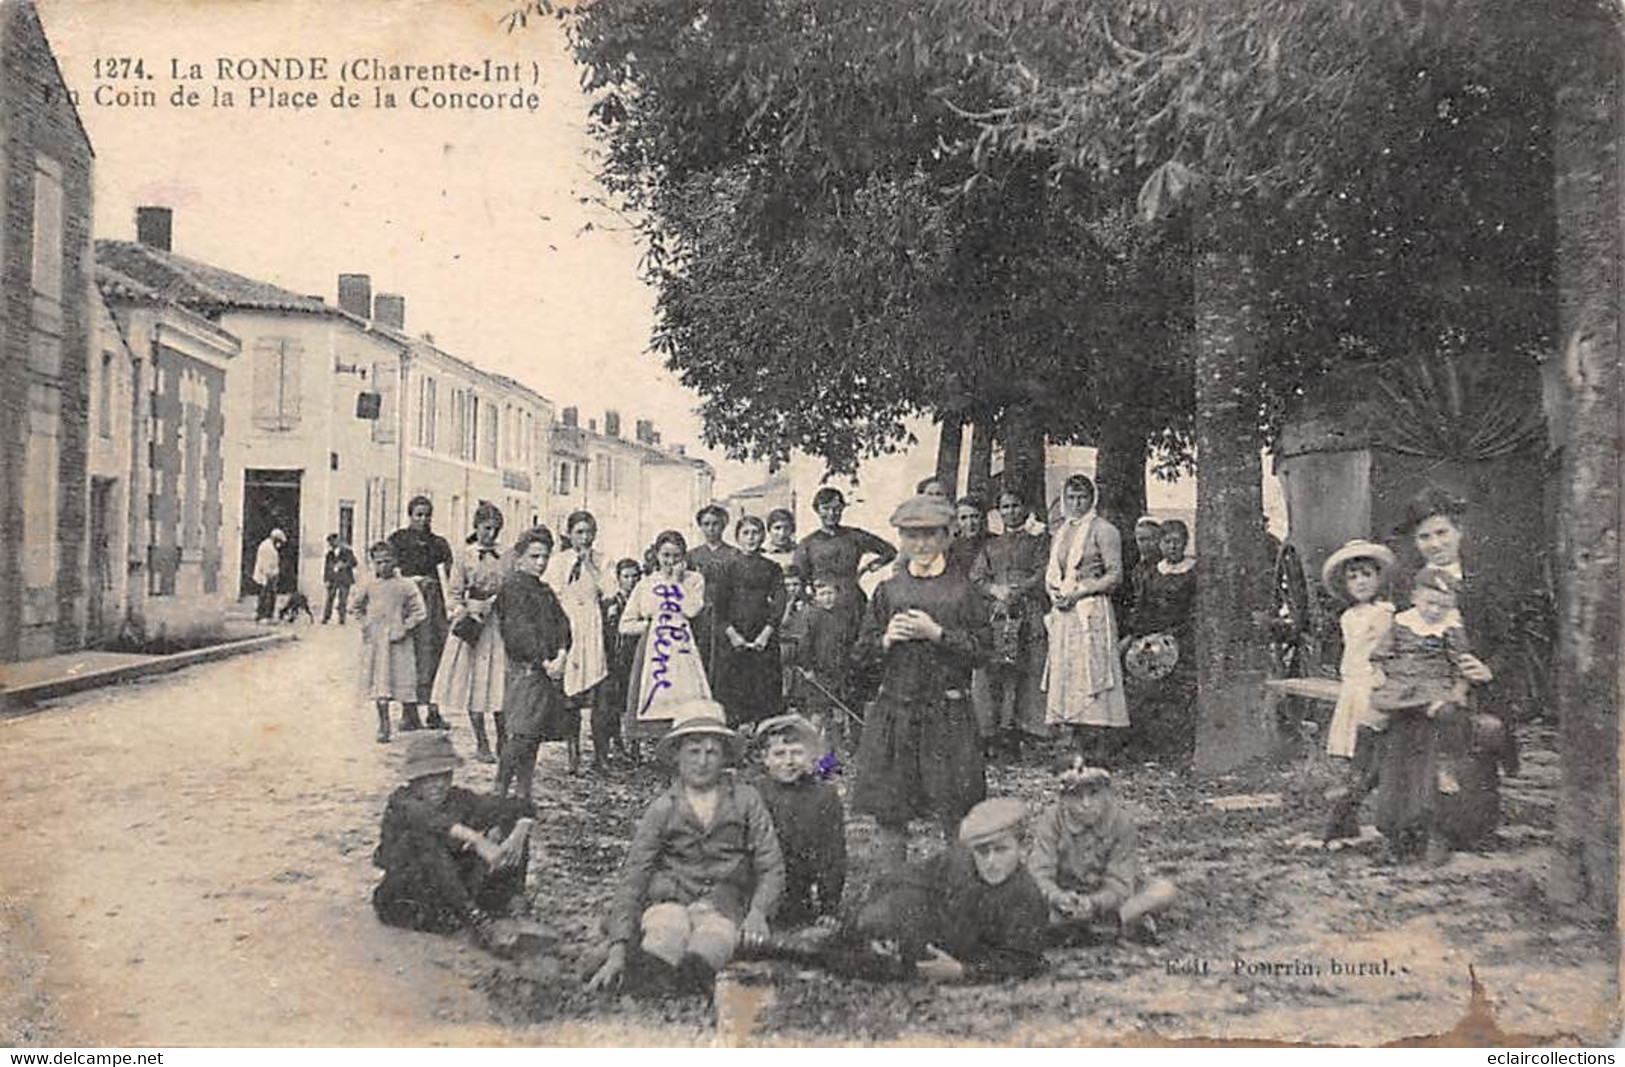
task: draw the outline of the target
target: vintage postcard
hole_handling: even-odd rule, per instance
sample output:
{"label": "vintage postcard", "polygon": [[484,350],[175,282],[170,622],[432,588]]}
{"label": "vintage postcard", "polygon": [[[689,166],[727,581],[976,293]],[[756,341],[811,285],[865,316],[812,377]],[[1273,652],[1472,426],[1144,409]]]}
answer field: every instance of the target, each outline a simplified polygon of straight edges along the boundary
{"label": "vintage postcard", "polygon": [[1618,1040],[1622,31],[1615,5],[1304,0],[353,0],[0,0],[0,404],[0,1043],[25,1049],[149,1046],[1599,1046]]}

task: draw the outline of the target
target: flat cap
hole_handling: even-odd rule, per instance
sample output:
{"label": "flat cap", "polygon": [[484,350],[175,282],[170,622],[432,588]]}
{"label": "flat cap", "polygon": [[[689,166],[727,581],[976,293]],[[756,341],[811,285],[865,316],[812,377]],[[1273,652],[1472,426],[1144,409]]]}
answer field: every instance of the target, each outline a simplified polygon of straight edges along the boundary
{"label": "flat cap", "polygon": [[949,528],[955,521],[954,508],[944,500],[936,497],[919,495],[904,502],[895,510],[889,522],[892,526],[899,529],[918,528]]}
{"label": "flat cap", "polygon": [[1020,800],[1008,797],[987,799],[974,806],[960,824],[959,839],[963,844],[971,846],[1017,830],[1026,817],[1026,808]]}

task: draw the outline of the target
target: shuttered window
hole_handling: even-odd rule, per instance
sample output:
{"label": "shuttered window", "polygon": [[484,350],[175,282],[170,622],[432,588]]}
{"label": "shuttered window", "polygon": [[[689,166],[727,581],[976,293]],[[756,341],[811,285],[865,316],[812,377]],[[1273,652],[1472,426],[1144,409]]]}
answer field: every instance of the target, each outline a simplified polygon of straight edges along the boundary
{"label": "shuttered window", "polygon": [[375,443],[392,444],[397,439],[398,401],[398,370],[396,365],[389,363],[374,363],[372,370],[373,386],[380,396],[380,417],[372,422],[372,439]]}
{"label": "shuttered window", "polygon": [[297,427],[301,417],[302,385],[301,364],[302,346],[297,340],[282,338],[263,338],[256,344],[253,355],[253,423],[258,430],[287,431]]}

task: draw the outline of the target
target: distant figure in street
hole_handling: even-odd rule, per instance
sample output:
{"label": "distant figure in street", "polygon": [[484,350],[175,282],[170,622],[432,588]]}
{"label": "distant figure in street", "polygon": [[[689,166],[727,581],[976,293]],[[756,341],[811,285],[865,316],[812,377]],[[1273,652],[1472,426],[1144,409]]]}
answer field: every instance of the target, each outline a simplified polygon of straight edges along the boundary
{"label": "distant figure in street", "polygon": [[270,623],[274,621],[282,567],[280,553],[287,537],[281,529],[273,529],[257,547],[252,578],[257,588],[257,596],[255,622],[260,623]]}
{"label": "distant figure in street", "polygon": [[1052,607],[1046,619],[1049,645],[1045,676],[1047,724],[1071,730],[1079,750],[1092,749],[1097,759],[1120,746],[1116,736],[1130,725],[1118,652],[1117,626],[1109,596],[1123,578],[1118,529],[1097,514],[1095,485],[1086,475],[1074,474],[1063,485],[1066,520],[1055,530],[1045,580]]}
{"label": "distant figure in street", "polygon": [[[483,763],[495,763],[505,740],[502,713],[506,675],[506,658],[500,623],[493,609],[496,597],[510,567],[497,543],[505,521],[502,513],[495,505],[483,501],[475,510],[473,540],[461,547],[451,569],[447,588],[451,628],[433,686],[433,705],[465,711],[476,741],[475,759]],[[486,729],[486,713],[494,715],[498,753],[493,753]]]}
{"label": "distant figure in street", "polygon": [[409,525],[391,534],[388,539],[395,552],[402,576],[411,579],[417,584],[428,613],[428,620],[414,633],[418,677],[415,698],[405,705],[403,730],[415,730],[422,727],[418,714],[419,703],[427,705],[427,725],[434,729],[449,729],[433,700],[434,683],[449,630],[449,623],[444,590],[450,579],[449,570],[454,561],[449,543],[431,530],[433,503],[425,496],[416,496],[408,504]]}
{"label": "distant figure in street", "polygon": [[360,587],[354,599],[352,610],[364,619],[363,632],[361,686],[367,696],[375,701],[378,715],[377,742],[386,744],[390,739],[390,703],[396,699],[406,703],[414,697],[417,675],[413,633],[426,619],[426,609],[416,583],[399,576],[394,551],[387,541],[380,541],[373,546],[369,554],[374,578]]}
{"label": "distant figure in street", "polygon": [[1034,825],[1027,863],[1049,909],[1052,939],[1062,942],[1123,934],[1155,936],[1151,915],[1172,905],[1178,893],[1170,881],[1143,882],[1138,851],[1138,829],[1133,819],[1115,800],[1110,772],[1102,768],[1085,766],[1082,756],[1074,753],[1059,757],[1051,770],[1060,794]]}
{"label": "distant figure in street", "polygon": [[[843,632],[856,637],[868,598],[858,582],[862,577],[885,568],[897,557],[897,548],[868,531],[842,525],[840,521],[846,506],[844,496],[836,489],[826,485],[813,496],[813,507],[822,525],[800,541],[794,556],[794,563],[804,582],[811,584],[824,577],[832,581],[837,591],[835,610],[843,621]],[[843,649],[843,655],[851,655],[851,643]]]}
{"label": "distant figure in street", "polygon": [[706,605],[708,589],[703,573],[688,565],[687,542],[679,531],[668,530],[658,534],[652,547],[655,569],[638,582],[620,619],[620,632],[639,639],[630,674],[623,734],[629,742],[660,736],[668,728],[676,708],[696,700],[710,700],[712,691],[701,660],[692,622]]}
{"label": "distant figure in street", "polygon": [[326,536],[327,549],[324,561],[324,576],[325,598],[322,625],[328,624],[336,607],[339,625],[345,625],[350,591],[354,583],[358,560],[347,544],[341,544],[337,533]]}
{"label": "distant figure in street", "polygon": [[502,917],[525,888],[532,821],[523,802],[476,794],[452,784],[455,770],[462,763],[447,735],[416,736],[409,747],[404,769],[405,783],[390,794],[372,863],[386,872],[372,897],[375,914],[384,924],[430,933],[451,933],[468,928],[480,933],[494,917]]}
{"label": "distant figure in street", "polygon": [[726,724],[720,704],[702,699],[674,709],[674,726],[656,745],[656,755],[676,768],[672,785],[649,804],[636,827],[605,927],[610,947],[587,988],[594,991],[616,985],[629,968],[641,978],[665,985],[682,978],[694,986],[705,984],[731,960],[741,939],[765,940],[784,885],[784,863],[771,815],[759,792],[726,770],[740,756],[741,740]]}
{"label": "distant figure in street", "polygon": [[542,579],[554,544],[551,532],[543,525],[522,533],[513,546],[512,568],[498,592],[495,607],[505,647],[507,671],[503,707],[506,741],[499,761],[497,793],[505,796],[510,785],[515,785],[518,797],[529,804],[538,749],[543,741],[564,740],[580,731],[579,711],[568,707],[561,685],[572,637],[570,622],[552,589]]}
{"label": "distant figure in street", "polygon": [[[571,642],[562,683],[565,700],[579,724],[580,710],[594,708],[597,691],[607,675],[605,634],[603,628],[603,603],[611,594],[612,575],[606,572],[606,562],[594,546],[598,530],[595,517],[584,509],[571,512],[566,521],[567,547],[554,555],[543,578],[556,594],[570,622]],[[573,775],[580,771],[579,728],[567,741],[568,771]]]}

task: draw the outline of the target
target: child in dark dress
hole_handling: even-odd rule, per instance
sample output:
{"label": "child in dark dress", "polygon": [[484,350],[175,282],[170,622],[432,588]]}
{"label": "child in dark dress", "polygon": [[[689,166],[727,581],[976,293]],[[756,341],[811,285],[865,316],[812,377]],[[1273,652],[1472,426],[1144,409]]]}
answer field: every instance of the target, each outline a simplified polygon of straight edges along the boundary
{"label": "child in dark dress", "polygon": [[541,526],[520,535],[512,549],[513,569],[497,594],[494,609],[499,618],[508,662],[503,707],[508,742],[498,765],[497,791],[504,796],[512,783],[522,801],[530,802],[537,754],[542,741],[564,739],[571,723],[579,734],[579,711],[567,705],[560,683],[571,641],[570,624],[557,597],[541,578],[553,547],[552,532]]}
{"label": "child in dark dress", "polygon": [[847,718],[851,706],[851,681],[848,654],[853,642],[847,618],[837,610],[838,585],[830,579],[818,579],[813,584],[812,602],[802,614],[797,663],[799,707],[828,740],[829,744],[850,748],[856,736]]}
{"label": "child in dark dress", "polygon": [[620,633],[619,624],[632,592],[642,575],[641,567],[634,559],[624,558],[615,564],[616,593],[603,602],[603,631],[606,643],[607,675],[597,689],[591,717],[591,727],[594,750],[592,768],[598,772],[605,770],[611,744],[623,755],[627,755],[626,742],[622,734],[621,721],[625,708],[632,666],[638,643],[636,637]]}
{"label": "child in dark dress", "polygon": [[755,784],[771,814],[784,859],[786,880],[774,926],[793,929],[817,922],[822,925],[834,924],[845,887],[847,861],[843,805],[835,786],[816,777],[812,763],[823,747],[818,729],[801,715],[789,714],[762,721],[757,731],[764,772]]}
{"label": "child in dark dress", "polygon": [[448,933],[467,928],[481,929],[492,915],[504,915],[525,887],[531,821],[526,803],[476,794],[452,785],[454,769],[462,763],[447,735],[435,734],[414,738],[404,766],[407,782],[390,795],[372,862],[386,872],[372,896],[375,913],[386,924],[425,932]]}

